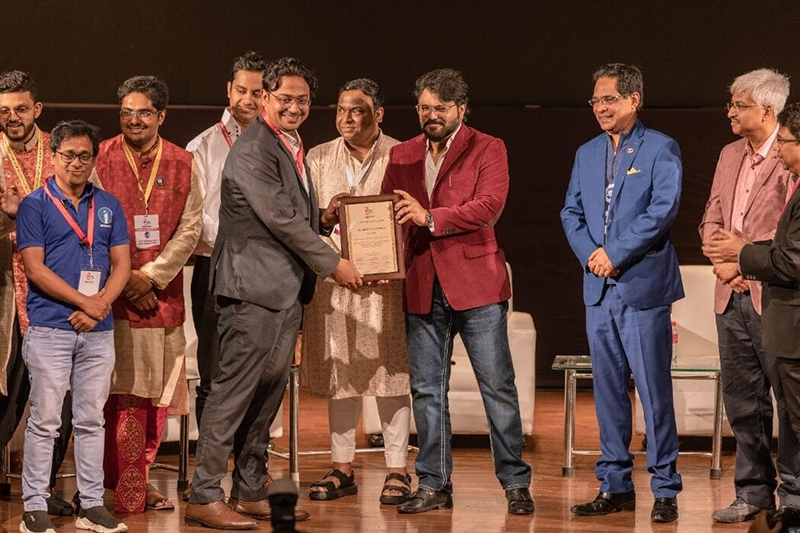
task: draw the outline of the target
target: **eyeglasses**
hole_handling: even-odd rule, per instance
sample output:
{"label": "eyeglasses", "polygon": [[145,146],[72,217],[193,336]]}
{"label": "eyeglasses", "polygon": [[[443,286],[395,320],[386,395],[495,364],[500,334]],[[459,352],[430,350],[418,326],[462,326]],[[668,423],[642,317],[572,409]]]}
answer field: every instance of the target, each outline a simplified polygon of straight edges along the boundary
{"label": "eyeglasses", "polygon": [[5,119],[9,118],[13,111],[18,117],[23,117],[29,114],[33,109],[33,108],[29,106],[22,105],[14,108],[0,108],[0,118]]}
{"label": "eyeglasses", "polygon": [[296,103],[300,109],[307,109],[310,105],[311,101],[307,96],[303,96],[297,98],[285,95],[279,95],[274,93],[270,91],[269,94],[273,95],[276,99],[279,104],[283,109],[287,109],[291,107]]}
{"label": "eyeglasses", "polygon": [[782,147],[785,144],[795,144],[800,143],[800,139],[783,139],[779,137],[776,137],[775,141],[778,147]]}
{"label": "eyeglasses", "polygon": [[447,105],[427,106],[429,105],[416,105],[415,108],[419,115],[428,115],[432,112],[435,112],[437,116],[446,114],[449,110],[451,108],[458,104],[454,103],[453,104]]}
{"label": "eyeglasses", "polygon": [[725,105],[726,112],[732,110],[730,109],[735,109],[737,113],[740,113],[754,107],[762,107],[757,105],[748,105],[735,102],[730,102]]}
{"label": "eyeglasses", "polygon": [[120,117],[126,120],[133,119],[134,115],[140,119],[148,119],[153,116],[158,114],[158,111],[153,110],[149,109],[133,110],[129,109],[120,109]]}
{"label": "eyeglasses", "polygon": [[87,153],[77,154],[70,152],[63,152],[55,151],[59,155],[64,163],[68,165],[72,163],[77,158],[81,164],[86,165],[91,163],[94,159],[94,155]]}
{"label": "eyeglasses", "polygon": [[630,96],[629,94],[620,94],[622,95],[610,96],[594,97],[588,100],[589,107],[594,107],[600,104],[608,106],[614,104],[621,99],[626,98]]}

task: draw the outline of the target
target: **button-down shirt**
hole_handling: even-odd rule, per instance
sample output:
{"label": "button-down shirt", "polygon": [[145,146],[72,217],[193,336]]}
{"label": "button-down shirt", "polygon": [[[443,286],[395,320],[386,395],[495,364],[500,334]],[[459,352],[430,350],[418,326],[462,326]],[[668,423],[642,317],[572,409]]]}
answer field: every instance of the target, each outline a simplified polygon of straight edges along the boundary
{"label": "button-down shirt", "polygon": [[349,149],[346,149],[347,155],[345,162],[345,170],[347,179],[351,194],[355,194],[356,189],[359,187],[360,183],[366,179],[370,173],[370,170],[374,161],[375,154],[382,141],[383,133],[379,128],[378,136],[370,149],[362,161],[358,160]]}
{"label": "button-down shirt", "polygon": [[756,180],[763,166],[763,162],[769,154],[769,150],[771,149],[778,132],[779,127],[778,125],[769,137],[756,153],[752,145],[749,141],[746,144],[746,152],[743,160],[740,169],[735,192],[732,216],[732,228],[736,230],[742,231],[745,212],[749,197]]}
{"label": "button-down shirt", "polygon": [[221,121],[208,128],[188,143],[186,150],[192,153],[200,175],[200,188],[204,199],[201,235],[194,253],[197,255],[210,256],[218,233],[222,168],[231,149],[220,126],[224,126],[234,143],[241,133],[241,128],[227,108],[222,115]]}
{"label": "button-down shirt", "polygon": [[432,154],[432,144],[429,138],[427,144],[425,163],[425,177],[426,187],[429,199],[430,199],[436,179],[441,168],[447,153],[453,141],[460,130],[461,124],[455,130],[450,136],[446,142],[445,148],[439,157],[438,161],[434,162]]}

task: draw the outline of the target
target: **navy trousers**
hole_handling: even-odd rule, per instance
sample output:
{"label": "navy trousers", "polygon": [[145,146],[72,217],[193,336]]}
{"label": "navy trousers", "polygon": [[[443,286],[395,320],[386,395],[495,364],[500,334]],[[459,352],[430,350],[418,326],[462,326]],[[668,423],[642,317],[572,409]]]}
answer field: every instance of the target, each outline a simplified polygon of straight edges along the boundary
{"label": "navy trousers", "polygon": [[595,404],[600,433],[601,458],[596,465],[596,475],[601,484],[600,490],[611,493],[629,492],[634,488],[631,478],[634,457],[629,451],[632,429],[632,415],[628,384],[631,373],[642,402],[647,440],[647,468],[651,475],[651,489],[655,497],[674,498],[682,488],[681,476],[677,472],[678,442],[673,403],[672,383],[670,373],[671,351],[671,331],[669,306],[641,309],[631,308],[620,298],[616,285],[608,285],[599,304],[587,307],[587,330],[592,360]]}

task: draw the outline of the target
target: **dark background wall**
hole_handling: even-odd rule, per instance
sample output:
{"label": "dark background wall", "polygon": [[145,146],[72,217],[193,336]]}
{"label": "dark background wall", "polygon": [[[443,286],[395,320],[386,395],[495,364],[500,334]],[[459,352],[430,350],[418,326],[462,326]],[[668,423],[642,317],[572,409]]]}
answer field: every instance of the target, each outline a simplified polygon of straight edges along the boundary
{"label": "dark background wall", "polygon": [[585,100],[591,95],[591,71],[602,62],[621,61],[638,64],[645,74],[644,122],[678,139],[684,155],[684,190],[674,238],[682,264],[702,263],[696,229],[703,211],[720,148],[733,139],[722,107],[728,100],[727,87],[736,75],[766,65],[791,75],[800,75],[800,5],[797,1],[731,2],[652,1],[635,4],[623,2],[483,2],[470,5],[412,2],[357,2],[233,3],[188,0],[132,2],[88,0],[79,3],[40,1],[4,3],[0,69],[20,68],[34,73],[43,100],[48,103],[39,123],[48,129],[60,118],[82,117],[101,125],[106,136],[116,134],[116,87],[128,76],[147,73],[162,76],[171,87],[171,106],[162,134],[181,145],[219,118],[232,59],[245,50],[258,49],[269,59],[291,54],[303,59],[318,73],[321,85],[303,132],[308,147],[334,137],[332,104],[340,84],[353,77],[370,76],[383,85],[389,105],[383,130],[402,140],[418,133],[411,92],[415,77],[429,69],[448,65],[463,70],[470,84],[473,110],[469,124],[507,141],[512,182],[508,203],[497,229],[514,271],[515,308],[532,313],[537,326],[537,385],[560,386],[561,376],[548,370],[555,353],[586,353],[579,267],[568,247],[558,219],[576,147],[599,132]]}

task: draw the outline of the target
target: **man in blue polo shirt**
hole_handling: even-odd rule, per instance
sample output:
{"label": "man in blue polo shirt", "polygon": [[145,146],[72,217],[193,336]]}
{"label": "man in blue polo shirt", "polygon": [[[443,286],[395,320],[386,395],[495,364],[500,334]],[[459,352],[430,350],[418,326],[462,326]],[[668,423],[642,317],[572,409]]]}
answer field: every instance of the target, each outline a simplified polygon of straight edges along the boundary
{"label": "man in blue polo shirt", "polygon": [[19,205],[16,219],[18,246],[21,252],[29,285],[26,305],[31,325],[24,339],[22,355],[29,370],[31,385],[30,399],[31,411],[25,434],[22,482],[24,512],[20,532],[56,532],[46,513],[53,441],[61,424],[60,414],[67,386],[71,385],[73,405],[74,449],[81,508],[76,523],[77,528],[110,533],[127,531],[127,526],[109,513],[103,505],[104,406],[106,402],[115,359],[111,305],[124,288],[130,273],[127,227],[123,210],[115,197],[87,183],[98,148],[98,129],[80,120],[58,123],[50,134],[55,173],[43,187],[27,196]]}

